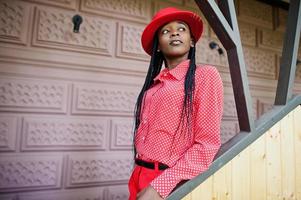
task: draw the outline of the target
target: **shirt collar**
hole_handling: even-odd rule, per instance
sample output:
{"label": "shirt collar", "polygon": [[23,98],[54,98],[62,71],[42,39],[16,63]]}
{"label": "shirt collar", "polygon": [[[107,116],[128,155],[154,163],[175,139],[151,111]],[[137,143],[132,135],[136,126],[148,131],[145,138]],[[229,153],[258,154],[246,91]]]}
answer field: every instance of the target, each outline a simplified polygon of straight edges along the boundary
{"label": "shirt collar", "polygon": [[174,68],[170,70],[167,68],[163,69],[154,79],[154,81],[158,80],[162,80],[162,76],[164,76],[164,74],[168,74],[168,73],[172,76],[178,80],[182,80],[186,74],[189,64],[190,60],[188,59],[184,61],[183,61],[175,67]]}

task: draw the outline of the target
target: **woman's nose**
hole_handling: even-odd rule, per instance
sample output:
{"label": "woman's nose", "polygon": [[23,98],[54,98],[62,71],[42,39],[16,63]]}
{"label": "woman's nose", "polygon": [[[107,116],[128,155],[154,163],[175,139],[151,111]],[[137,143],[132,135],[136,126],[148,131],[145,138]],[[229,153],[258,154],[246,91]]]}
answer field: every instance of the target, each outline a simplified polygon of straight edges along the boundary
{"label": "woman's nose", "polygon": [[171,36],[175,37],[173,36],[179,36],[179,33],[177,31],[173,31],[171,35]]}

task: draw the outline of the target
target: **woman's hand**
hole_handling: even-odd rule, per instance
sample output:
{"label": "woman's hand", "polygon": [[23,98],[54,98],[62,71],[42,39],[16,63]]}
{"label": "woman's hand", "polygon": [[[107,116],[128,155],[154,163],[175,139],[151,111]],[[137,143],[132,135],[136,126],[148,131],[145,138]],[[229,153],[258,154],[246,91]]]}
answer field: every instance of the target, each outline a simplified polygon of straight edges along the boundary
{"label": "woman's hand", "polygon": [[153,187],[149,186],[148,187],[144,189],[140,192],[139,192],[137,196],[137,200],[163,200],[159,194]]}

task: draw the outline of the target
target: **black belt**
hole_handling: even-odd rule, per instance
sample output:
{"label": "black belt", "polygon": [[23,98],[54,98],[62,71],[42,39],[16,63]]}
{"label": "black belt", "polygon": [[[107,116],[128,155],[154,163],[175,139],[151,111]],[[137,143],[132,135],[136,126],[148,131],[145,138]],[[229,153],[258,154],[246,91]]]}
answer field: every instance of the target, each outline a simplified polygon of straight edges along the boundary
{"label": "black belt", "polygon": [[[136,159],[135,162],[137,165],[150,169],[155,169],[155,163],[153,162],[149,162],[138,159]],[[158,163],[158,169],[160,170],[164,170],[168,168],[169,168],[169,166],[162,163]]]}

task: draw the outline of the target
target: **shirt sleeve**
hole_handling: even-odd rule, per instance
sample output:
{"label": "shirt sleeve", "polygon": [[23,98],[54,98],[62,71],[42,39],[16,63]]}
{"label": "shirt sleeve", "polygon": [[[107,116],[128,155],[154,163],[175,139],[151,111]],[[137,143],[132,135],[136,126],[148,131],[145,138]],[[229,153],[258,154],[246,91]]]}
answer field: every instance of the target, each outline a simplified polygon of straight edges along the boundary
{"label": "shirt sleeve", "polygon": [[196,102],[196,117],[194,143],[182,156],[173,167],[167,169],[159,176],[151,182],[151,186],[165,199],[177,184],[182,180],[192,179],[194,177],[208,169],[221,145],[220,138],[220,129],[223,107],[223,86],[222,81],[218,72],[214,67],[210,67],[200,84],[199,88],[196,88]]}

